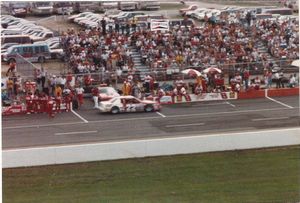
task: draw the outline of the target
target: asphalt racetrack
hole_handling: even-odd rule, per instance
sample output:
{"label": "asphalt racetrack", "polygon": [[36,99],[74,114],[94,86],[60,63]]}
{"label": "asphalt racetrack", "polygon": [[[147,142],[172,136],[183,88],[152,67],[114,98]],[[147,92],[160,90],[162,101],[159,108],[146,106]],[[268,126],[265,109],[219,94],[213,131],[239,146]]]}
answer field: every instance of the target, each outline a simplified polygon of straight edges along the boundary
{"label": "asphalt racetrack", "polygon": [[75,112],[61,113],[57,114],[54,118],[50,118],[45,114],[34,114],[2,117],[2,149],[10,149],[75,144],[116,141],[140,139],[171,137],[190,135],[200,135],[227,132],[238,132],[281,128],[296,127],[300,127],[299,106],[299,96],[290,96],[292,97],[268,98],[245,100],[217,101],[168,105],[164,105],[160,112],[146,113],[127,113],[115,115],[101,113],[97,110],[92,108],[93,104],[91,100],[86,100],[83,107]]}

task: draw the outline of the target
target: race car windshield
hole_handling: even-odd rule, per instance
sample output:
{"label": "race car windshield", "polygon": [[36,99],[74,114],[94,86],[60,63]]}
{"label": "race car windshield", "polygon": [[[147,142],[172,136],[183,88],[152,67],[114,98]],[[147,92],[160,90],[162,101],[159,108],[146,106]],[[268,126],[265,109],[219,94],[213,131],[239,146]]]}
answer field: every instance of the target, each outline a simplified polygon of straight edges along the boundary
{"label": "race car windshield", "polygon": [[19,8],[25,8],[28,6],[24,3],[17,3],[13,5],[13,8],[16,8],[14,9]]}

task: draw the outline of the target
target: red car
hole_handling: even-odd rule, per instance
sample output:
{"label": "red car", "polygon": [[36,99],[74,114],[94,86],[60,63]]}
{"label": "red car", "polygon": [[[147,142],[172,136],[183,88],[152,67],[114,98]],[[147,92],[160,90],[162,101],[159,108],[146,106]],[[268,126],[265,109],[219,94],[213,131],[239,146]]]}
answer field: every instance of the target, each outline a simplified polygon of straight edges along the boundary
{"label": "red car", "polygon": [[190,5],[188,8],[184,8],[179,10],[180,13],[183,17],[186,13],[186,12],[195,10],[199,7],[196,5]]}

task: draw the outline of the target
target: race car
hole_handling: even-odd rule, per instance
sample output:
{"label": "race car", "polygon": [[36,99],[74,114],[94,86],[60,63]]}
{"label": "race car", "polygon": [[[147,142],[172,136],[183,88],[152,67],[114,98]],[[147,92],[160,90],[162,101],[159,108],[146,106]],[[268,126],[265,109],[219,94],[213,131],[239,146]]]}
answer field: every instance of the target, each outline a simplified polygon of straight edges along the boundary
{"label": "race car", "polygon": [[113,114],[115,114],[123,112],[143,112],[143,111],[147,112],[158,111],[161,109],[161,105],[159,103],[155,101],[145,100],[141,100],[133,96],[118,96],[120,97],[115,97],[107,101],[100,102],[99,109],[102,112],[109,112]]}
{"label": "race car", "polygon": [[98,87],[99,92],[98,99],[99,97],[99,101],[107,101],[111,99],[112,98],[120,96],[116,90],[112,87]]}

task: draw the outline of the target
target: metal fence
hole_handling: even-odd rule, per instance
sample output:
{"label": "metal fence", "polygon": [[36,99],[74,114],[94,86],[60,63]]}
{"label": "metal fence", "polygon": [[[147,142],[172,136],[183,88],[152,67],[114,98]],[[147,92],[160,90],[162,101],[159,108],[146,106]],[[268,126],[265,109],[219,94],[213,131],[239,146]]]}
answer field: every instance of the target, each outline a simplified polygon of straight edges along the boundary
{"label": "metal fence", "polygon": [[17,71],[22,77],[23,78],[30,79],[34,79],[35,68],[36,69],[40,69],[41,66],[39,67],[33,64],[22,56],[18,54],[17,53],[16,59],[16,63]]}
{"label": "metal fence", "polygon": [[[115,70],[108,72],[109,71],[100,70],[93,72],[87,73],[71,74],[77,77],[84,77],[89,76],[93,79],[93,83],[100,83],[104,82],[112,85],[116,85],[126,80],[129,74],[133,76],[134,79],[139,81],[143,80],[143,76],[147,75],[151,75],[155,80],[160,81],[166,81],[173,80],[179,77],[187,79],[192,78],[191,76],[182,74],[181,71],[188,68],[192,68],[201,72],[206,68],[214,66],[222,70],[222,75],[226,77],[234,76],[237,72],[238,73],[242,74],[244,70],[249,70],[251,76],[258,75],[263,75],[265,72],[267,70],[275,72],[279,70],[286,74],[293,73],[298,73],[298,68],[290,65],[293,60],[288,59],[273,61],[257,62],[242,63],[228,64],[222,64],[200,65],[196,66],[184,65],[179,66],[175,68],[168,69],[160,67],[156,69],[150,69],[146,72],[137,70],[133,72],[123,72],[119,73]],[[34,77],[35,69],[40,69],[44,64],[34,65],[22,56],[18,55],[16,59],[17,66],[17,70],[22,77],[22,78],[31,80],[35,78]],[[63,75],[67,75],[65,64],[64,65],[64,70],[60,73]],[[269,65],[272,62],[273,65]]]}

